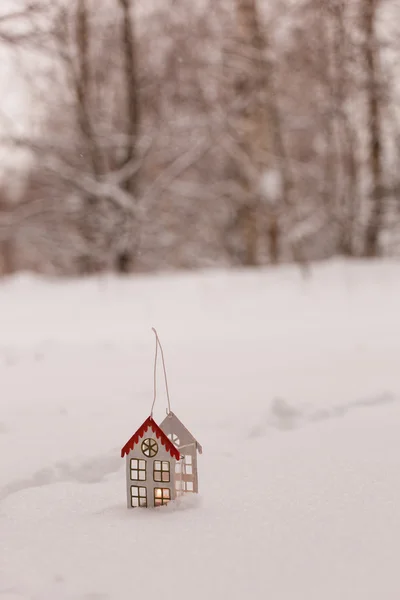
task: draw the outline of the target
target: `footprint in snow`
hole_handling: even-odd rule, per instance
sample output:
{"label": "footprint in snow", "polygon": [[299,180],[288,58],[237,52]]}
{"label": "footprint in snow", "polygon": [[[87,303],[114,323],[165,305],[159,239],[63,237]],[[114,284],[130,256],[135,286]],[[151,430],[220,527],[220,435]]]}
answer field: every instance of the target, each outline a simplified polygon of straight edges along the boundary
{"label": "footprint in snow", "polygon": [[304,408],[298,408],[292,405],[284,399],[278,398],[273,400],[269,409],[256,425],[251,428],[248,434],[248,438],[257,438],[266,435],[269,429],[277,429],[283,431],[293,430],[305,425],[332,419],[343,418],[351,411],[366,408],[370,408],[395,402],[399,399],[388,393],[383,393],[379,395],[360,399],[332,407],[322,409]]}
{"label": "footprint in snow", "polygon": [[88,484],[101,482],[105,477],[118,471],[121,467],[120,457],[113,452],[113,454],[101,457],[95,457],[78,464],[74,464],[66,462],[60,462],[51,467],[39,470],[27,479],[23,479],[12,482],[3,488],[0,492],[0,499],[4,499],[11,495],[27,489],[46,486],[55,483],[70,481],[74,481]]}

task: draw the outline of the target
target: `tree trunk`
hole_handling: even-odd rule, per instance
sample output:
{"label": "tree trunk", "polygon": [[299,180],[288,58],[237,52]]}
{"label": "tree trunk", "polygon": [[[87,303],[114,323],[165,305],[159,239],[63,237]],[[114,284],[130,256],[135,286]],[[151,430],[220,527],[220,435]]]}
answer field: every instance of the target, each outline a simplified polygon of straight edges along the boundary
{"label": "tree trunk", "polygon": [[244,257],[246,265],[253,266],[258,264],[258,239],[259,235],[257,221],[259,214],[259,188],[262,172],[265,168],[266,155],[265,150],[269,140],[266,93],[267,89],[267,78],[265,56],[266,40],[261,27],[256,0],[236,0],[237,36],[236,41],[239,55],[243,55],[244,59],[236,78],[235,87],[235,100],[237,104],[236,115],[239,139],[238,144],[241,150],[255,170],[256,175],[250,178],[238,159],[236,166],[236,171],[243,190],[243,201],[246,206],[241,209],[241,224],[245,248]]}
{"label": "tree trunk", "polygon": [[[137,144],[139,133],[140,113],[137,75],[136,52],[132,19],[132,11],[131,0],[120,0],[120,4],[123,12],[122,35],[122,49],[124,62],[125,84],[125,89],[127,109],[127,142],[121,167],[133,161],[137,158]],[[123,182],[124,188],[134,196],[137,192],[137,172],[130,176]]]}
{"label": "tree trunk", "polygon": [[366,257],[375,257],[379,255],[379,236],[381,231],[383,218],[383,202],[382,185],[383,181],[382,156],[381,121],[381,104],[379,94],[379,58],[376,31],[377,9],[379,0],[364,0],[363,4],[364,8],[363,19],[364,26],[365,46],[364,52],[367,84],[367,104],[369,131],[369,160],[372,183],[371,198],[372,207],[369,221],[366,229],[364,250]]}
{"label": "tree trunk", "polygon": [[[127,126],[126,131],[127,137],[120,168],[139,160],[138,145],[140,117],[139,90],[137,72],[136,47],[134,34],[132,10],[132,0],[119,0],[122,11],[122,50],[124,66]],[[131,214],[124,214],[125,225],[123,228],[125,232],[120,241],[115,263],[116,270],[120,273],[129,273],[133,268],[135,259],[132,240],[134,230]],[[127,175],[121,186],[132,195],[132,202],[137,201],[139,169],[133,174]]]}
{"label": "tree trunk", "polygon": [[91,29],[90,31],[88,8],[85,0],[79,0],[78,3],[76,17],[76,29],[77,49],[78,71],[74,78],[75,90],[77,102],[77,118],[79,127],[88,145],[93,173],[97,179],[104,173],[103,157],[97,143],[95,132],[90,114],[91,86],[90,57]]}

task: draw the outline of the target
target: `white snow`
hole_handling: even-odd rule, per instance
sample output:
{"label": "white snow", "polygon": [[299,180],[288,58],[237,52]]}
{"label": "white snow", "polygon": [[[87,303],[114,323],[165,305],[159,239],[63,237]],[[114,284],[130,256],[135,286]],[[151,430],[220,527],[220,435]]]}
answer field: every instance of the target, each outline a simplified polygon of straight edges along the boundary
{"label": "white snow", "polygon": [[[176,600],[181,597],[193,600],[398,600],[400,596],[399,560],[400,552],[400,309],[400,264],[386,262],[365,264],[336,261],[313,267],[307,280],[293,267],[232,273],[218,272],[125,279],[108,278],[53,283],[24,275],[0,284],[0,382],[0,600]],[[199,459],[200,495],[157,510],[126,510],[124,464],[119,450],[149,414],[151,404],[154,341],[151,326],[158,328],[166,357],[173,409],[204,447]],[[165,395],[159,396],[155,419],[160,421],[165,413]]]}

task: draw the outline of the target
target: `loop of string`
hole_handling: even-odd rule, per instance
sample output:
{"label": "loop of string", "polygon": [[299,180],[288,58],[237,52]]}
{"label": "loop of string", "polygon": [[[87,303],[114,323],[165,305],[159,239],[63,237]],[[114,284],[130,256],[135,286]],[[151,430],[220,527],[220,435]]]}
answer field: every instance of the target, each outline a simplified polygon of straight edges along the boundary
{"label": "loop of string", "polygon": [[167,397],[167,401],[168,405],[167,414],[171,412],[169,392],[167,377],[166,369],[163,350],[162,346],[157,333],[156,329],[153,327],[152,329],[155,335],[156,339],[156,344],[154,366],[154,393],[152,406],[151,411],[151,416],[153,416],[153,412],[156,400],[156,384],[157,366],[158,348],[160,349],[162,361],[164,376]]}

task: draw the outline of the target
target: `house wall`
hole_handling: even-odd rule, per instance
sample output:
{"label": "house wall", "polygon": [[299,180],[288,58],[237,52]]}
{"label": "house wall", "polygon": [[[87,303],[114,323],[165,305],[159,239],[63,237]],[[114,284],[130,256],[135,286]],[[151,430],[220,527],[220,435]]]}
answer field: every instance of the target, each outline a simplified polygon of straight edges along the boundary
{"label": "house wall", "polygon": [[[176,459],[171,456],[153,432],[149,429],[130,452],[126,457],[126,473],[127,495],[127,506],[131,509],[131,486],[145,486],[147,489],[147,507],[154,507],[154,489],[161,487],[171,489],[171,501],[176,497],[175,472]],[[154,482],[153,474],[154,468],[154,461],[158,460],[170,462],[170,482]],[[130,460],[133,459],[146,460],[147,471],[146,472],[147,477],[146,481],[141,481],[131,480]],[[158,447],[158,452],[156,456],[152,458],[148,458],[142,453],[141,448],[142,441],[147,438],[156,440]]]}
{"label": "house wall", "polygon": [[[177,421],[174,416],[166,417],[160,426],[163,431],[166,435],[173,434],[177,435],[180,441],[179,450],[182,446],[181,455],[190,455],[192,458],[192,463],[193,475],[184,477],[184,480],[193,482],[193,492],[198,493],[198,482],[197,459],[197,451],[195,441],[193,437],[188,430]],[[179,474],[177,474],[177,478],[179,479]]]}

